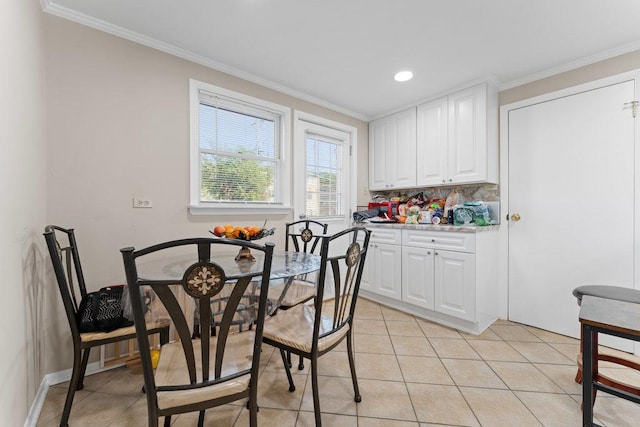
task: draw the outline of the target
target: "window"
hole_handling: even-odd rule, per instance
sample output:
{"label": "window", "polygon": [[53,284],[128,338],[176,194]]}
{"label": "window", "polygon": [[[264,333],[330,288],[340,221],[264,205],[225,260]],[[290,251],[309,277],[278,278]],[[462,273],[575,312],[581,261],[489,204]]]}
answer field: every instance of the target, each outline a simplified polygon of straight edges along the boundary
{"label": "window", "polygon": [[256,209],[270,212],[289,211],[289,174],[288,141],[290,113],[288,108],[203,83],[191,79],[191,214],[222,214],[247,212],[258,213]]}
{"label": "window", "polygon": [[306,190],[307,194],[306,213],[307,217],[321,217],[344,216],[344,210],[342,188],[343,190],[342,164],[343,166],[342,149],[343,141],[335,140],[330,137],[306,133]]}

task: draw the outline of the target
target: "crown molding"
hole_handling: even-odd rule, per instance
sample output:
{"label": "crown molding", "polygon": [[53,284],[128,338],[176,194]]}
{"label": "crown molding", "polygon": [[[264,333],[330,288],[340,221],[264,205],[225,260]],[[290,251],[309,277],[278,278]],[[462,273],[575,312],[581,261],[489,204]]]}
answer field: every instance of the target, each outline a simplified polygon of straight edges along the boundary
{"label": "crown molding", "polygon": [[502,91],[524,85],[528,83],[546,78],[592,64],[631,52],[640,50],[640,41],[629,43],[616,48],[611,49],[583,58],[563,64],[557,67],[551,68],[528,76],[503,83],[499,86],[499,90]]}
{"label": "crown molding", "polygon": [[371,119],[368,116],[331,103],[316,97],[246,72],[175,46],[110,23],[56,4],[50,0],[40,0],[44,12],[56,16],[105,32],[192,62],[262,86],[282,93],[346,115],[367,122]]}

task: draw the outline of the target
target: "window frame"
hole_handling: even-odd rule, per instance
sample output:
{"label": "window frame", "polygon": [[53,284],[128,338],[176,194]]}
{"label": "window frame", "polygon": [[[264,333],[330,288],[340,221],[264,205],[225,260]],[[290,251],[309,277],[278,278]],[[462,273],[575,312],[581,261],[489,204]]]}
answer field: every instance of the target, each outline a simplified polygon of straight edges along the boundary
{"label": "window frame", "polygon": [[[189,80],[190,106],[190,165],[189,169],[190,183],[190,195],[189,212],[193,215],[214,215],[245,214],[249,215],[288,214],[291,210],[291,109],[287,107],[220,87],[192,79]],[[252,108],[265,109],[280,115],[280,141],[276,141],[279,154],[278,164],[279,192],[280,200],[271,203],[242,201],[232,202],[200,202],[201,179],[199,135],[199,121],[200,95],[201,91],[213,96],[220,96],[236,102],[248,104]]]}

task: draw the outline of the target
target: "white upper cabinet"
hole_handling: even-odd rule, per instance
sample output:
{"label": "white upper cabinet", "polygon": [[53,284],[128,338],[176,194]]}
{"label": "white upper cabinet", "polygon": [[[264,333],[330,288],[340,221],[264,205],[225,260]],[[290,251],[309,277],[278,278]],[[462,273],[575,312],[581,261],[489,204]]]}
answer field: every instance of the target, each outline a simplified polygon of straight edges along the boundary
{"label": "white upper cabinet", "polygon": [[419,135],[419,142],[417,145],[417,185],[441,185],[446,179],[448,167],[448,102],[447,97],[445,97],[422,105],[417,108],[417,135]]}
{"label": "white upper cabinet", "polygon": [[497,90],[491,85],[483,83],[422,105],[417,107],[417,186],[428,186],[467,183],[498,182],[497,97]]}
{"label": "white upper cabinet", "polygon": [[386,117],[370,122],[369,127],[369,190],[388,190],[398,188],[410,188],[416,186],[416,161],[415,157],[416,147],[416,108],[411,108]]}

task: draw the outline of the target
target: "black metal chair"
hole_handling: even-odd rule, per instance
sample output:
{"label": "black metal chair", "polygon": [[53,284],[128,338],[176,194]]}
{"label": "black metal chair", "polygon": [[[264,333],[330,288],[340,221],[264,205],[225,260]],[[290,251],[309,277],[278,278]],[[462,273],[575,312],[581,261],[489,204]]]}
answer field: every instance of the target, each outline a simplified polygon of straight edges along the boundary
{"label": "black metal chair", "polygon": [[[290,251],[310,253],[314,254],[320,251],[319,244],[322,237],[327,234],[328,225],[314,220],[304,219],[295,222],[286,224],[285,247],[285,251]],[[276,307],[281,310],[287,310],[299,304],[305,303],[311,300],[316,294],[316,279],[315,274],[306,274],[301,277],[293,277],[288,279],[282,284],[270,288],[270,299],[276,302]],[[298,370],[304,369],[303,357],[299,358]],[[289,353],[287,357],[289,367],[291,367],[291,358]]]}
{"label": "black metal chair", "polygon": [[[250,242],[224,239],[195,238],[167,242],[136,251],[132,248],[121,249],[128,283],[131,290],[132,307],[137,328],[144,314],[142,299],[138,290],[142,286],[149,286],[167,310],[180,340],[162,346],[157,367],[154,374],[147,335],[139,333],[138,340],[141,350],[142,366],[147,396],[149,426],[158,426],[160,415],[165,417],[164,426],[170,426],[172,414],[200,411],[198,426],[203,426],[206,409],[248,397],[247,405],[250,410],[250,426],[257,426],[257,385],[262,333],[266,310],[269,281],[274,244],[268,243],[263,246]],[[138,276],[138,263],[155,256],[176,249],[193,249],[199,261],[187,267],[180,279],[145,279]],[[221,321],[216,326],[217,334],[202,333],[200,338],[192,339],[188,319],[194,313],[181,307],[169,285],[180,285],[186,294],[196,299],[197,315],[202,325],[212,325],[212,302],[224,292],[228,297],[224,306]],[[249,272],[227,275],[223,267],[215,261],[212,251],[224,251],[223,247],[228,245],[264,252],[263,267]],[[231,331],[232,321],[242,300],[253,286],[259,286],[253,310],[255,321],[252,330],[241,332]]]}
{"label": "black metal chair", "polygon": [[[362,227],[354,227],[331,236],[322,237],[321,254],[322,259],[318,280],[317,291],[313,306],[300,304],[288,310],[279,312],[265,321],[263,336],[263,342],[279,349],[284,363],[289,383],[289,390],[294,391],[295,387],[287,360],[287,352],[299,355],[310,360],[316,426],[321,426],[320,406],[318,388],[318,358],[335,348],[346,338],[348,354],[354,391],[354,400],[359,403],[361,399],[358,387],[354,360],[352,331],[353,327],[353,317],[357,301],[361,278],[369,241],[370,231]],[[325,287],[333,284],[335,296],[332,306],[331,315],[324,315],[323,310],[323,299]],[[347,247],[344,253],[335,255],[336,248]]]}
{"label": "black metal chair", "polygon": [[[53,225],[48,225],[45,229],[44,235],[48,248],[60,292],[72,335],[74,360],[71,379],[62,416],[60,422],[60,426],[67,426],[74,397],[76,391],[84,388],[83,381],[91,348],[106,344],[132,339],[136,337],[136,328],[132,326],[117,329],[110,332],[95,332],[81,333],[78,324],[78,311],[80,303],[87,293],[85,280],[80,261],[78,249],[73,229],[67,229]],[[148,322],[142,326],[145,335],[159,333],[161,343],[168,343],[169,331],[169,322]]]}

